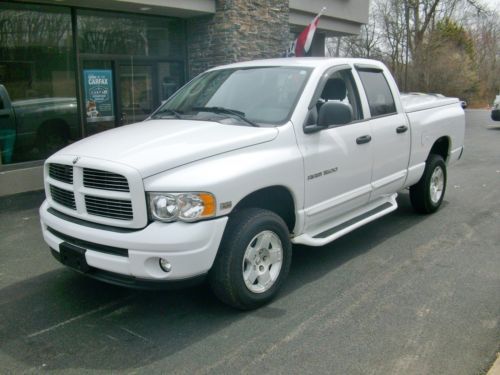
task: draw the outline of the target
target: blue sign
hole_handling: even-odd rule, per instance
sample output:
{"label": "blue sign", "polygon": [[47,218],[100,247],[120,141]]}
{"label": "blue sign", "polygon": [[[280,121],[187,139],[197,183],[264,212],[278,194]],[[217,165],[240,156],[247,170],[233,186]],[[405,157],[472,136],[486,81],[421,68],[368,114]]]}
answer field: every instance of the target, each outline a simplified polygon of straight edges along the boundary
{"label": "blue sign", "polygon": [[114,121],[115,117],[114,108],[112,74],[112,70],[83,70],[84,76],[84,85],[87,123],[88,122]]}

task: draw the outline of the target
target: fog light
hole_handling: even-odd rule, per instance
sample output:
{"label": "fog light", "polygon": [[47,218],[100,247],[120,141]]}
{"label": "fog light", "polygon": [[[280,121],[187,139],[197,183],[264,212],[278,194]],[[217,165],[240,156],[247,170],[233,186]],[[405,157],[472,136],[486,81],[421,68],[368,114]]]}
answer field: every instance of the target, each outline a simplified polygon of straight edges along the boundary
{"label": "fog light", "polygon": [[171,271],[172,267],[172,265],[168,262],[169,261],[163,258],[160,258],[159,260],[159,264],[162,270],[168,273],[169,272]]}

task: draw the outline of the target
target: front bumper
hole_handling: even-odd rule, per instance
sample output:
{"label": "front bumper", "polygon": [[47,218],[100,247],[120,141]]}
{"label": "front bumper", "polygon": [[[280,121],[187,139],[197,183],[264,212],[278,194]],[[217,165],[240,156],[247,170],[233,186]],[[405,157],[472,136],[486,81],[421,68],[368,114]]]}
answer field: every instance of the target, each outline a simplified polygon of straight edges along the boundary
{"label": "front bumper", "polygon": [[[106,271],[102,275],[111,273],[117,279],[159,282],[164,281],[178,281],[196,277],[207,273],[213,264],[228,218],[224,217],[195,223],[185,223],[181,222],[167,223],[153,222],[143,229],[137,230],[108,230],[104,227],[97,227],[91,223],[77,222],[66,219],[49,208],[48,204],[45,200],[40,209],[41,225],[44,239],[51,249],[56,251],[55,258],[59,252],[59,245],[63,243],[69,243],[85,249],[85,260],[96,275],[98,270]],[[172,266],[172,270],[168,273],[163,271],[159,265],[159,258],[166,258]],[[124,282],[113,282],[117,284],[128,285]],[[102,280],[112,282],[101,276]]]}

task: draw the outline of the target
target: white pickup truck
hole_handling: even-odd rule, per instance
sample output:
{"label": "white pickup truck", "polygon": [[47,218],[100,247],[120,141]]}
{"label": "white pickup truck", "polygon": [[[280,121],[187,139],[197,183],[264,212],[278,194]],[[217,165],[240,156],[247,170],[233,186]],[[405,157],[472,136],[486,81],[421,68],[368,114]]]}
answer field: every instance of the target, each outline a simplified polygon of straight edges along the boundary
{"label": "white pickup truck", "polygon": [[224,302],[241,309],[256,308],[274,297],[286,278],[292,260],[292,244],[321,246],[397,208],[396,192],[409,187],[411,202],[418,213],[432,213],[440,207],[446,190],[447,166],[460,158],[463,148],[465,119],[458,99],[418,94],[401,96],[387,68],[378,61],[354,59],[292,58],[262,60],[217,67],[198,76],[178,91],[146,121],[104,132],[68,146],[50,157],[45,164],[46,200],[40,208],[43,235],[53,254],[60,262],[94,278],[129,287],[160,288],[174,284],[183,284],[207,278],[215,294]]}

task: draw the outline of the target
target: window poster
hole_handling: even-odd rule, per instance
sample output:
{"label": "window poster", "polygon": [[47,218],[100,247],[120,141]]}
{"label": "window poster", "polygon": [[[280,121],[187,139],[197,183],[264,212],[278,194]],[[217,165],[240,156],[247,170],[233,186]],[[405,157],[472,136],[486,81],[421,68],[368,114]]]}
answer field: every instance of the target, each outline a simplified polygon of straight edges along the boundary
{"label": "window poster", "polygon": [[83,70],[84,76],[84,83],[86,114],[87,122],[91,122],[114,121],[115,117],[114,110],[112,71],[110,68],[105,70]]}

